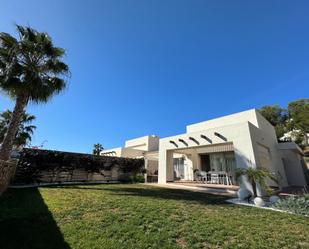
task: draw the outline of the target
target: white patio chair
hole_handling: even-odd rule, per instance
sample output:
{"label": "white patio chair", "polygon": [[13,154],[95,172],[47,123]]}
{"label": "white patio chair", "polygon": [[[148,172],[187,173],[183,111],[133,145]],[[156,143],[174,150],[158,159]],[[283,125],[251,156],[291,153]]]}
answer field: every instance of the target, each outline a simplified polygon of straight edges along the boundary
{"label": "white patio chair", "polygon": [[207,172],[203,171],[200,171],[199,173],[201,181],[204,183],[207,182]]}
{"label": "white patio chair", "polygon": [[213,173],[212,171],[211,176],[211,183],[214,184],[219,184],[219,174],[217,173]]}

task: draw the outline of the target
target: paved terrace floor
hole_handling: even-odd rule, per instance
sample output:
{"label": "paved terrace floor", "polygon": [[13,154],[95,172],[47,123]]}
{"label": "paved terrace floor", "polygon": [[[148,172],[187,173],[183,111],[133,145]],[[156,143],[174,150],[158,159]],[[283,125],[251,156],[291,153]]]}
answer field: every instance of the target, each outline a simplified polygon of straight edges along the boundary
{"label": "paved terrace floor", "polygon": [[176,189],[190,190],[196,192],[206,193],[219,195],[233,197],[237,196],[237,192],[240,186],[230,185],[208,184],[196,182],[188,181],[177,181],[175,182],[170,182],[165,184],[153,183],[147,183],[147,184],[155,186],[167,188]]}

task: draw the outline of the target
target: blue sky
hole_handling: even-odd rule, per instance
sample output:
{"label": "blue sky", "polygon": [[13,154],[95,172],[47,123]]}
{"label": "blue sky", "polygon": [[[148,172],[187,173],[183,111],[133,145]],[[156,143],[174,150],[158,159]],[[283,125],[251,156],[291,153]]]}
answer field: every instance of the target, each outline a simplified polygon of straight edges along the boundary
{"label": "blue sky", "polygon": [[[153,0],[101,0],[75,1],[63,0],[44,1],[40,0],[2,0],[0,11],[0,31],[14,33],[14,24],[29,25],[38,30],[48,32],[52,37],[56,45],[65,48],[67,52],[65,60],[69,64],[72,75],[68,89],[47,104],[38,106],[30,105],[26,110],[37,116],[37,127],[32,144],[39,145],[46,139],[45,148],[72,151],[91,152],[93,143],[101,142],[105,148],[123,145],[124,140],[148,134],[156,134],[162,137],[183,133],[186,125],[219,116],[271,104],[286,106],[289,101],[309,96],[309,1],[270,1],[245,1],[167,0],[163,1]],[[4,96],[0,96],[0,110],[11,108],[13,103]]]}

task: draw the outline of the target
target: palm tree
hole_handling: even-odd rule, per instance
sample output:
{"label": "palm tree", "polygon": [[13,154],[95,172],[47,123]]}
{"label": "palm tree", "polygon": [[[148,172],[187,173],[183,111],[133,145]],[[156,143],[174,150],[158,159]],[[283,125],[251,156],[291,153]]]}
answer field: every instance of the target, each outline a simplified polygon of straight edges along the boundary
{"label": "palm tree", "polygon": [[98,143],[96,144],[94,144],[93,153],[93,155],[100,155],[100,152],[103,151],[104,148],[103,148],[102,144]]}
{"label": "palm tree", "polygon": [[0,160],[8,160],[11,152],[16,134],[18,130],[23,113],[28,103],[32,102],[37,104],[41,103],[45,103],[54,95],[65,89],[66,85],[66,76],[69,76],[69,70],[67,65],[62,61],[65,51],[61,48],[55,47],[51,39],[48,34],[39,32],[29,27],[24,27],[17,25],[18,39],[5,32],[0,33],[0,88],[15,100],[15,105],[9,125],[0,150]]}
{"label": "palm tree", "polygon": [[276,182],[277,182],[277,180],[275,176],[270,172],[265,169],[256,169],[249,167],[251,168],[243,169],[237,169],[236,172],[236,177],[238,178],[243,175],[246,175],[252,186],[254,197],[257,197],[257,184],[258,184],[268,192],[272,191],[266,183],[266,179],[268,178]]}
{"label": "palm tree", "polygon": [[[25,146],[27,143],[31,141],[31,137],[33,133],[36,128],[36,126],[30,124],[35,120],[36,117],[27,113],[23,112],[22,117],[20,121],[19,128],[16,135],[13,144],[14,148],[15,147]],[[10,121],[12,116],[12,112],[10,110],[6,110],[0,114],[0,142],[1,144],[4,139],[5,135],[7,132]]]}

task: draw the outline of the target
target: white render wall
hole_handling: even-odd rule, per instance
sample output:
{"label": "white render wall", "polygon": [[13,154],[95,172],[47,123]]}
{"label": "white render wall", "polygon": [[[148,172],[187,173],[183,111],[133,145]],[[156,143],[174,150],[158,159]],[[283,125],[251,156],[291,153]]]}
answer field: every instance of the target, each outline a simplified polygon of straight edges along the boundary
{"label": "white render wall", "polygon": [[287,142],[289,143],[280,143],[279,145],[279,149],[283,159],[285,171],[287,176],[288,184],[290,185],[299,186],[303,186],[307,185],[306,177],[305,176],[304,171],[307,167],[303,157],[302,151],[301,150],[296,143],[292,142]]}
{"label": "white render wall", "polygon": [[101,155],[108,156],[122,157],[131,158],[138,158],[143,157],[143,151],[135,149],[129,148],[123,148],[119,147],[121,148],[116,148],[102,151],[101,154]]}
{"label": "white render wall", "polygon": [[157,136],[151,135],[153,136],[146,136],[129,140],[128,139],[125,143],[125,148],[132,148],[145,151],[154,151],[158,150],[159,139],[161,139]]}
{"label": "white render wall", "polygon": [[302,161],[304,160],[301,156],[300,154],[295,151],[291,150],[285,150],[281,152],[284,160],[285,168],[286,171],[288,176],[288,183],[289,185],[300,186],[305,186],[307,183],[304,175],[303,166],[300,164],[305,162]]}
{"label": "white render wall", "polygon": [[201,122],[189,125],[186,128],[187,133],[201,131],[213,128],[217,128],[223,126],[236,124],[240,123],[249,122],[258,127],[259,127],[259,123],[257,119],[257,110],[253,109],[252,109],[245,111],[225,116],[206,121]]}
{"label": "white render wall", "polygon": [[[187,133],[175,136],[160,139],[159,152],[159,183],[165,183],[169,181],[173,181],[173,167],[170,161],[175,150],[184,149],[201,148],[204,146],[209,146],[222,143],[233,142],[236,163],[236,167],[239,168],[258,167],[260,163],[257,144],[260,144],[269,148],[271,155],[270,159],[272,167],[270,170],[279,173],[281,179],[280,186],[286,186],[287,182],[283,165],[277,146],[277,141],[274,128],[254,109],[247,111],[200,123],[187,126]],[[251,185],[244,178],[242,183],[246,188],[251,189]],[[216,132],[224,136],[228,141],[225,141],[215,135]],[[212,144],[200,137],[204,135],[212,140]],[[199,142],[199,146],[193,141],[188,138],[190,137],[194,138]],[[186,141],[187,145],[183,144],[179,139]],[[173,145],[170,141],[176,142],[178,146]]]}
{"label": "white render wall", "polygon": [[[159,183],[165,183],[173,180],[173,175],[167,173],[172,171],[170,171],[171,165],[167,163],[168,157],[172,155],[175,149],[201,148],[203,146],[209,146],[217,144],[226,143],[222,139],[214,135],[215,131],[219,133],[227,138],[228,142],[233,142],[234,147],[235,151],[235,156],[237,167],[248,167],[249,164],[256,168],[256,162],[250,135],[248,122],[244,122],[242,123],[229,125],[227,126],[222,126],[218,128],[213,128],[201,131],[193,132],[170,137],[162,139],[160,139],[159,152]],[[206,136],[212,140],[212,144],[200,137],[201,134]],[[189,140],[189,136],[194,138],[201,144],[197,145],[193,140]],[[182,139],[188,143],[188,146],[185,145],[178,141]],[[171,140],[177,142],[178,148],[170,143]]]}
{"label": "white render wall", "polygon": [[122,152],[122,148],[120,147],[116,147],[118,148],[108,149],[101,151],[100,155],[109,156],[121,157]]}
{"label": "white render wall", "polygon": [[157,136],[155,136],[151,135],[153,136],[148,136],[140,137],[135,139],[127,140],[125,143],[125,147],[121,147],[104,150],[100,154],[103,155],[121,157],[135,158],[144,156],[144,152],[154,151],[158,151],[159,141],[160,138]]}
{"label": "white render wall", "polygon": [[[251,124],[249,125],[250,131],[250,133],[254,150],[256,161],[258,167],[262,167],[260,160],[258,147],[259,145],[264,146],[268,148],[270,153],[270,167],[267,169],[271,172],[275,173],[278,179],[280,187],[281,186],[288,186],[286,174],[282,160],[282,157],[280,152],[278,148],[278,144],[277,139],[275,133],[272,132],[272,129],[265,129],[263,130],[258,128]],[[273,181],[272,183],[271,181],[272,185],[276,185]]]}
{"label": "white render wall", "polygon": [[[289,150],[282,151],[282,145],[279,146],[277,140],[274,128],[256,109],[246,111],[187,126],[187,133],[161,139],[156,136],[146,136],[126,141],[125,147],[105,150],[101,153],[113,152],[113,156],[136,158],[143,157],[148,160],[158,160],[158,170],[159,174],[158,179],[159,183],[164,183],[174,180],[173,158],[181,157],[185,156],[185,180],[193,180],[193,170],[199,168],[201,163],[199,154],[208,153],[210,147],[214,148],[220,146],[221,150],[223,145],[229,151],[234,150],[236,165],[237,168],[260,167],[265,164],[265,159],[261,160],[260,148],[265,148],[269,153],[269,157],[267,169],[276,174],[279,179],[279,187],[283,187],[288,185],[287,174],[292,174],[291,166],[287,172],[283,164],[282,158],[293,158],[293,162],[299,158],[292,153],[284,153]],[[251,190],[251,186],[245,178],[241,181],[241,185]],[[226,141],[215,135],[215,132],[224,136],[228,140]],[[211,143],[200,136],[204,135],[213,141]],[[155,162],[150,168],[154,171],[156,166]],[[198,144],[188,138],[192,137],[197,140]],[[297,179],[304,179],[300,176],[291,176]],[[179,139],[183,139],[187,144],[182,143]],[[174,141],[178,147],[169,142]],[[272,185],[277,185],[273,182],[268,182]],[[155,152],[159,150],[159,153]]]}

